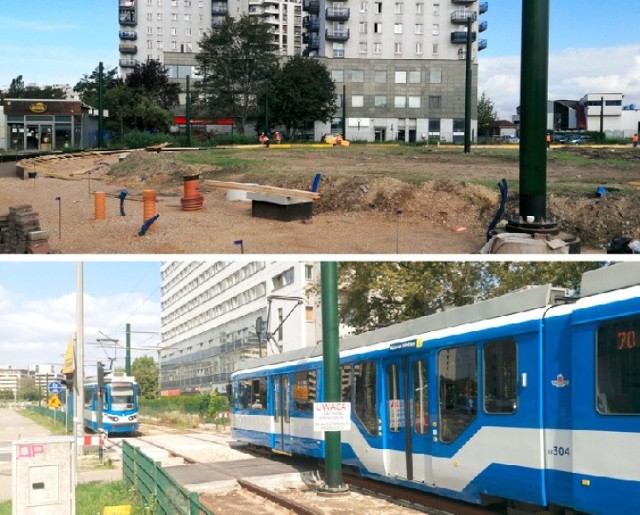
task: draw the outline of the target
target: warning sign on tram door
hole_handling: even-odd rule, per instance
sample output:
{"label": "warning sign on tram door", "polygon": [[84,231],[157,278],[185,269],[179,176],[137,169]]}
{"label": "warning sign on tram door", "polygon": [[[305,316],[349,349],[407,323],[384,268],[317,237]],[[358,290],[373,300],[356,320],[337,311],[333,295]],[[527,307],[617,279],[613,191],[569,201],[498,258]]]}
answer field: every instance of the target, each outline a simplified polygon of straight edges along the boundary
{"label": "warning sign on tram door", "polygon": [[350,430],[350,426],[351,402],[324,402],[316,402],[314,405],[314,431],[345,431]]}

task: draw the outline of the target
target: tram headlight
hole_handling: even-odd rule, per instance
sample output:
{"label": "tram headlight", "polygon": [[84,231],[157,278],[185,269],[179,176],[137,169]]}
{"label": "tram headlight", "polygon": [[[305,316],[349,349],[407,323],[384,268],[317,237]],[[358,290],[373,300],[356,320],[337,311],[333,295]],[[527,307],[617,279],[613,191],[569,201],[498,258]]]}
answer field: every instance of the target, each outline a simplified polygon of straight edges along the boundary
{"label": "tram headlight", "polygon": [[138,418],[137,417],[136,415],[132,415],[128,417],[128,420],[130,421],[134,421]]}
{"label": "tram headlight", "polygon": [[111,415],[110,414],[107,418],[111,421],[113,422],[117,422],[119,421],[119,417]]}

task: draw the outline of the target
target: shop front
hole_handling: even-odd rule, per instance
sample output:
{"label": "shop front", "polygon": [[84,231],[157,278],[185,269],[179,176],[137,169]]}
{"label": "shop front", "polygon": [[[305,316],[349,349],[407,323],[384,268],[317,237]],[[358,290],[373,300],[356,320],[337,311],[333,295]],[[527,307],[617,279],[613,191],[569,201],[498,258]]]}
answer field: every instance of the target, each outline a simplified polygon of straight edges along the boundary
{"label": "shop front", "polygon": [[0,142],[0,147],[16,151],[29,150],[45,151],[50,150],[61,150],[67,148],[82,148],[89,145],[90,135],[97,129],[97,118],[89,114],[93,111],[80,101],[62,100],[4,99],[2,103],[3,114],[0,120],[6,127],[6,142]]}

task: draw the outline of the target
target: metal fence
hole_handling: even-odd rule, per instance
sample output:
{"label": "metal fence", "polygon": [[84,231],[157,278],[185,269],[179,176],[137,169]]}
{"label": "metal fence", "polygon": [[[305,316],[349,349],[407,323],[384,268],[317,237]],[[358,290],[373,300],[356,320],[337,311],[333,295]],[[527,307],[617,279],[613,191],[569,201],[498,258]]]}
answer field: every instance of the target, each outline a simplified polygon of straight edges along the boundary
{"label": "metal fence", "polygon": [[67,431],[71,430],[71,421],[72,417],[70,416],[68,422],[67,417],[65,412],[63,411],[40,406],[30,406],[27,408],[43,416],[46,416],[54,420],[54,423],[59,423],[64,426]]}
{"label": "metal fence", "polygon": [[213,513],[200,503],[198,493],[187,491],[168,474],[162,467],[160,462],[155,462],[141,451],[139,447],[135,447],[124,440],[123,445],[123,475],[126,483],[132,485],[138,493],[141,501],[159,515],[213,515]]}

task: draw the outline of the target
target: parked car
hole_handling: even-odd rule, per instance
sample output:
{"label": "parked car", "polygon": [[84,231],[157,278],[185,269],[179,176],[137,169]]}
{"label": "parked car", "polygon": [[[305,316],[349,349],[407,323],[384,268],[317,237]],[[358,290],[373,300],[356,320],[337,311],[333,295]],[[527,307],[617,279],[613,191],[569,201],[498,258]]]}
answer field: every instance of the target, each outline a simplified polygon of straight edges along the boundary
{"label": "parked car", "polygon": [[583,135],[579,135],[577,136],[573,136],[569,137],[566,141],[566,143],[571,144],[587,144],[592,143],[593,139],[589,136]]}
{"label": "parked car", "polygon": [[503,136],[503,142],[511,144],[518,144],[520,143],[520,139],[516,136],[511,135],[507,136]]}

